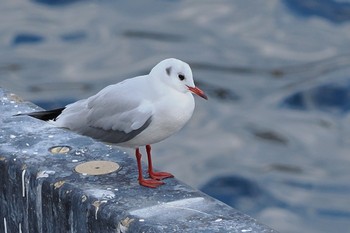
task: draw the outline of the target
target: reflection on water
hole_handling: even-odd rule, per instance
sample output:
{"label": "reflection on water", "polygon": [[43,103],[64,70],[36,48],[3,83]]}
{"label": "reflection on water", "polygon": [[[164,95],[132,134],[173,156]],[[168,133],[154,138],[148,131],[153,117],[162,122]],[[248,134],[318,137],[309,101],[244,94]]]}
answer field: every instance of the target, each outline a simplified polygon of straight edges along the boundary
{"label": "reflection on water", "polygon": [[32,44],[39,43],[43,42],[44,38],[42,36],[31,34],[19,34],[14,37],[16,38],[13,38],[13,45],[16,46],[22,44]]}
{"label": "reflection on water", "polygon": [[346,1],[321,0],[284,0],[285,4],[294,12],[302,16],[307,17],[318,16],[335,23],[342,23],[350,20],[350,3]]}
{"label": "reflection on water", "polygon": [[184,40],[183,36],[175,34],[169,34],[157,32],[144,31],[128,30],[123,33],[124,36],[130,38],[148,39],[157,41],[176,42],[180,42]]}
{"label": "reflection on water", "polygon": [[277,132],[269,131],[257,131],[253,132],[256,137],[261,140],[266,140],[277,143],[286,145],[288,143],[288,139],[284,138],[283,135],[279,135]]}
{"label": "reflection on water", "polygon": [[197,85],[209,95],[209,102],[196,98],[196,109],[192,120],[180,133],[154,146],[155,162],[160,169],[169,170],[186,183],[192,185],[271,226],[282,232],[340,232],[350,227],[349,201],[350,187],[350,159],[349,75],[350,55],[349,47],[350,27],[348,16],[349,4],[344,1],[327,0],[279,1],[265,1],[245,0],[239,1],[219,0],[214,2],[192,1],[150,1],[133,4],[127,1],[67,1],[49,0],[13,1],[7,0],[0,7],[0,85],[45,108],[55,108],[94,94],[104,87],[130,77],[147,73],[159,61],[170,56],[185,60],[191,65]]}
{"label": "reflection on water", "polygon": [[202,186],[202,191],[221,200],[230,205],[234,206],[238,209],[244,209],[251,213],[256,213],[261,211],[266,208],[270,208],[276,206],[285,208],[287,204],[286,203],[282,203],[277,199],[272,196],[266,189],[260,187],[258,183],[247,179],[243,177],[231,176],[226,177],[216,177],[208,182],[203,188]]}
{"label": "reflection on water", "polygon": [[62,6],[72,4],[76,2],[80,1],[82,0],[33,0],[31,1],[46,5],[51,6]]}
{"label": "reflection on water", "polygon": [[331,112],[334,114],[346,114],[350,109],[350,83],[343,83],[338,84],[333,82],[334,83],[329,83],[318,86],[312,87],[312,88],[294,93],[283,101],[282,106],[306,111],[311,110],[317,110],[325,112]]}

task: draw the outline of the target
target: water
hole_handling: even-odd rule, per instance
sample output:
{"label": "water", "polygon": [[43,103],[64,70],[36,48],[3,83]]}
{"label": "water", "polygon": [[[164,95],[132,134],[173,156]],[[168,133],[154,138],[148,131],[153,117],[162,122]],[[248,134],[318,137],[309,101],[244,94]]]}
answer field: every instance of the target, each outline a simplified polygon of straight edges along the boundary
{"label": "water", "polygon": [[350,119],[349,114],[350,104],[350,48],[350,1],[341,0],[253,0],[183,1],[155,0],[133,4],[128,1],[98,1],[9,0],[1,2],[0,11],[0,85],[45,108],[58,107],[93,94],[108,84],[119,82],[125,78],[147,73],[157,62],[168,57],[183,59],[191,64],[198,86],[209,94],[209,102],[196,98],[197,106],[192,120],[180,133],[154,146],[155,163],[157,167],[174,173],[178,178],[203,191],[256,218],[260,221],[282,232],[343,232],[350,228]]}

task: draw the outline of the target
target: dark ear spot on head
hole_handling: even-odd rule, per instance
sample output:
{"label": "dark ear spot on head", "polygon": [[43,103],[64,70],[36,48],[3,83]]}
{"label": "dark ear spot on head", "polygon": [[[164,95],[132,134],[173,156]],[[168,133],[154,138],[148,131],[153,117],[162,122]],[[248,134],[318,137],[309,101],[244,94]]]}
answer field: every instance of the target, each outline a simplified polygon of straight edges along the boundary
{"label": "dark ear spot on head", "polygon": [[169,75],[170,77],[172,67],[168,67],[167,69],[166,67],[166,71],[167,75]]}

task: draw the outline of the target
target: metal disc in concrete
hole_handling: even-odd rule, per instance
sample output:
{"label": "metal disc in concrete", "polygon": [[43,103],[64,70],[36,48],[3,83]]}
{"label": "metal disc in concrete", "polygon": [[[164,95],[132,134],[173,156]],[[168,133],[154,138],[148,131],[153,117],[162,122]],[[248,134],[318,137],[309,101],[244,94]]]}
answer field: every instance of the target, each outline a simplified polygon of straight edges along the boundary
{"label": "metal disc in concrete", "polygon": [[111,173],[117,171],[120,167],[121,166],[117,163],[109,161],[90,161],[78,165],[75,167],[75,171],[82,174],[93,175],[102,175]]}

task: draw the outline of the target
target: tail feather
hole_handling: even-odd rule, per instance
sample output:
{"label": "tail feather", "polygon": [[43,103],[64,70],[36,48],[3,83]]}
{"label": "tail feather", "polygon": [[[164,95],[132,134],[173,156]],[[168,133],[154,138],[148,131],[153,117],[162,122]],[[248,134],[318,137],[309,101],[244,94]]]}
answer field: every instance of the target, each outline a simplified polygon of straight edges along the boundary
{"label": "tail feather", "polygon": [[23,115],[27,115],[44,121],[55,120],[62,112],[65,108],[59,108],[57,109],[49,110],[45,111],[41,111],[29,113],[18,114],[15,116]]}

